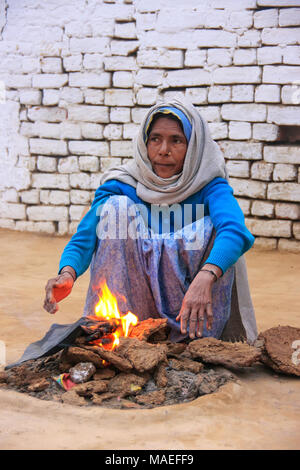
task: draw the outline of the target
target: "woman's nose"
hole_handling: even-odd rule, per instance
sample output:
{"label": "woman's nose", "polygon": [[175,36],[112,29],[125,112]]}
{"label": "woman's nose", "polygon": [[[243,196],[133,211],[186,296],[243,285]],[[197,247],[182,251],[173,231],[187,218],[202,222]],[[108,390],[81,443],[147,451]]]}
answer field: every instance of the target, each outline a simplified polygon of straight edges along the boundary
{"label": "woman's nose", "polygon": [[169,147],[168,141],[167,140],[163,140],[160,147],[159,152],[162,155],[168,155],[170,150]]}

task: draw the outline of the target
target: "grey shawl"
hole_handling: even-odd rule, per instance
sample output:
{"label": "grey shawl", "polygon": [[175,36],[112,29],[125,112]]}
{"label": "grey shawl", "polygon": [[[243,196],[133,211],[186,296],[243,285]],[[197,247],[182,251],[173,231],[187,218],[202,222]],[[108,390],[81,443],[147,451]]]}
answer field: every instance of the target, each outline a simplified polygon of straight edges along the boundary
{"label": "grey shawl", "polygon": [[[137,195],[146,202],[154,204],[169,204],[178,203],[200,190],[216,177],[228,178],[224,157],[218,145],[211,137],[207,123],[192,104],[185,100],[174,99],[169,101],[159,102],[148,110],[142,122],[137,136],[134,141],[133,150],[133,160],[123,165],[109,169],[101,178],[101,184],[111,179],[115,179],[128,184],[136,188]],[[169,178],[165,179],[158,176],[153,172],[151,164],[147,154],[147,149],[144,140],[144,129],[149,118],[160,106],[173,106],[181,110],[189,119],[192,124],[192,132],[187,151],[182,172]],[[237,332],[235,336],[245,336],[248,342],[253,343],[257,336],[257,330],[253,307],[250,294],[245,260],[243,256],[235,263],[235,281],[238,312],[239,319],[236,319],[244,331]]]}

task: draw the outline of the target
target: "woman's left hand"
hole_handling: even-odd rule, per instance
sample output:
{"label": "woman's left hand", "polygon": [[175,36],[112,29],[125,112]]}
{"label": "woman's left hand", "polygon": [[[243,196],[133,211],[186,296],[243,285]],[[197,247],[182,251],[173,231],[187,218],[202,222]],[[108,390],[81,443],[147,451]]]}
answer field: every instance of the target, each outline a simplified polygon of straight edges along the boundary
{"label": "woman's left hand", "polygon": [[212,289],[215,279],[213,275],[209,272],[200,270],[190,285],[184,297],[179,315],[177,316],[176,321],[180,320],[181,326],[181,333],[186,335],[189,326],[189,338],[202,337],[204,322],[206,318],[206,326],[209,331],[212,327],[213,320],[212,299]]}

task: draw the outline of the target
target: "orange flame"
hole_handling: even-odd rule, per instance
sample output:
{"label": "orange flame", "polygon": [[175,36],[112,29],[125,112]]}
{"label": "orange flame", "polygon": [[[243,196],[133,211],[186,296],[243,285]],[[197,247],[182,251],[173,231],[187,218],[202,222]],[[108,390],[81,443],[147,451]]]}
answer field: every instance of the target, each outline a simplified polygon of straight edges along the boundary
{"label": "orange flame", "polygon": [[116,330],[112,333],[107,335],[106,338],[112,340],[108,344],[104,343],[100,339],[92,342],[106,349],[113,350],[119,343],[119,337],[122,336],[128,337],[130,326],[135,326],[138,322],[138,317],[131,312],[129,310],[126,315],[121,315],[118,306],[117,299],[110,291],[105,280],[100,283],[101,295],[98,302],[95,307],[95,316],[100,321],[114,321],[117,325]]}

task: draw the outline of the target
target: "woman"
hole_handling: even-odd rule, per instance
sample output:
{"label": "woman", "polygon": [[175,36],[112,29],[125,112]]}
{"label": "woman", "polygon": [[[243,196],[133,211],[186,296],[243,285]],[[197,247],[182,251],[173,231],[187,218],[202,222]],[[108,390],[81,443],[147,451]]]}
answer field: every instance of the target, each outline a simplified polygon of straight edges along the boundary
{"label": "woman", "polygon": [[[245,339],[253,343],[257,334],[254,314],[249,292],[246,270],[242,255],[252,246],[254,239],[244,224],[244,217],[228,183],[224,159],[218,146],[211,138],[207,124],[193,105],[182,101],[174,100],[154,105],[146,114],[134,144],[134,159],[126,164],[109,170],[103,177],[90,210],[78,226],[78,230],[67,245],[61,257],[58,276],[47,283],[44,307],[50,314],[58,310],[57,303],[71,292],[76,278],[84,272],[91,263],[91,279],[86,301],[84,315],[92,314],[98,298],[100,282],[105,279],[110,289],[120,295],[121,308],[132,310],[141,320],[150,317],[167,317],[171,332],[171,337],[175,342],[188,337],[212,336],[224,339]],[[154,215],[169,206],[175,207],[172,215],[167,210],[169,229],[164,231],[164,216]],[[196,246],[192,242],[200,233],[203,241]],[[128,237],[128,229],[139,232],[137,236]],[[113,226],[116,236],[106,233]],[[200,214],[199,207],[204,209],[204,218]],[[122,306],[122,297],[127,299],[126,305]],[[182,224],[175,224],[176,217]],[[125,231],[127,236],[119,236]]]}

